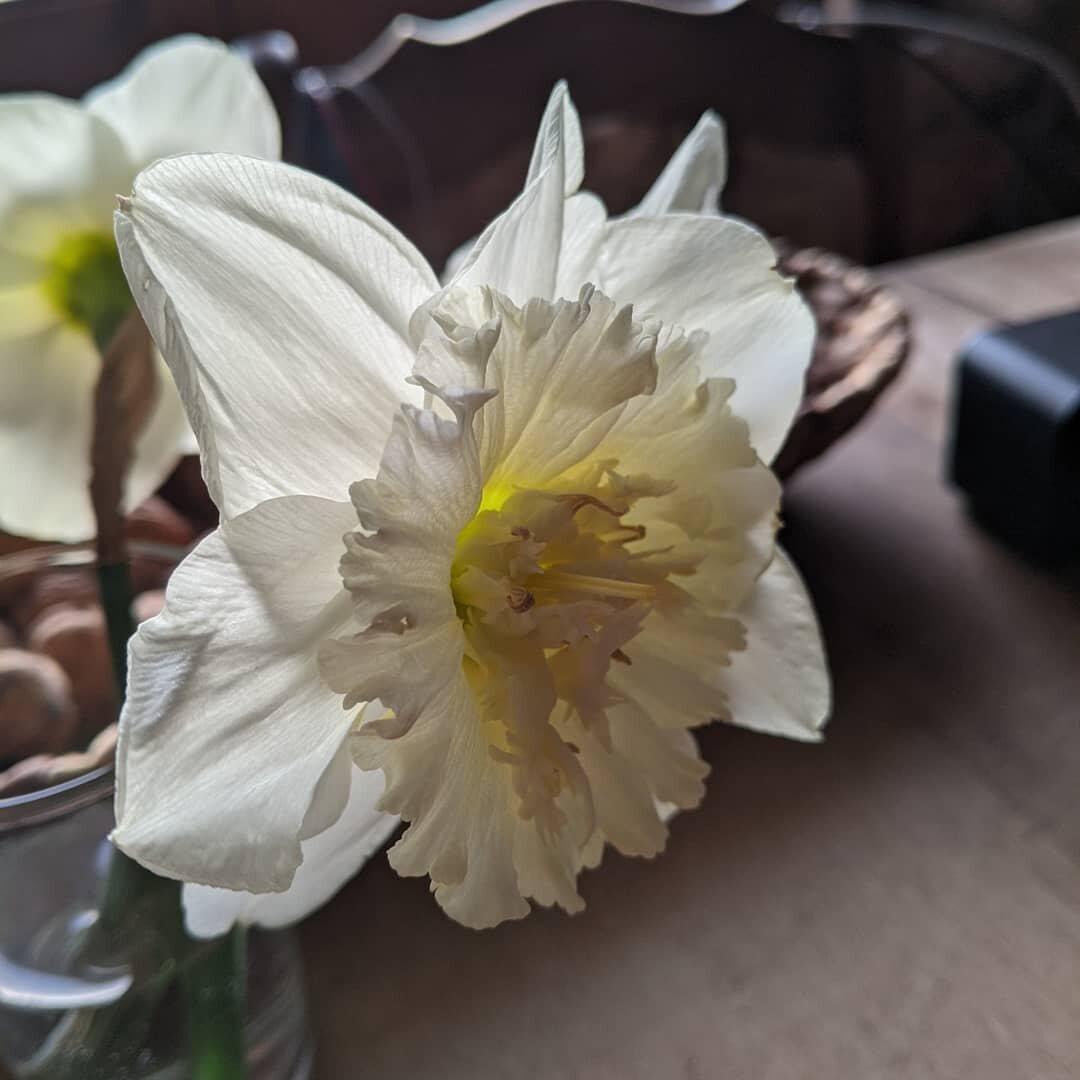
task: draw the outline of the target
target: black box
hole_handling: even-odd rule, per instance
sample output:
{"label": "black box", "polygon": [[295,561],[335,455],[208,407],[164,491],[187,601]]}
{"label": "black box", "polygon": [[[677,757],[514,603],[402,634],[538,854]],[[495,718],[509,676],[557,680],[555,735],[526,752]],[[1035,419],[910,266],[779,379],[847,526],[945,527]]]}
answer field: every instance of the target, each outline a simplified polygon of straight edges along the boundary
{"label": "black box", "polygon": [[1058,564],[1080,558],[1080,310],[983,333],[968,343],[959,357],[953,419],[950,478],[967,496],[972,515],[986,528],[1035,561]]}

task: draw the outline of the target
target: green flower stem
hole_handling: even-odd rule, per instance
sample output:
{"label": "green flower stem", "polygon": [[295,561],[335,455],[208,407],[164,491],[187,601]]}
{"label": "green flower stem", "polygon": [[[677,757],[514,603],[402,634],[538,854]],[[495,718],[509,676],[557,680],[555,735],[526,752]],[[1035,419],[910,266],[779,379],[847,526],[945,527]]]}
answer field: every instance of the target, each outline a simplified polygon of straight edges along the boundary
{"label": "green flower stem", "polygon": [[98,564],[97,572],[100,596],[102,600],[113,672],[118,694],[118,700],[122,701],[126,691],[128,642],[134,630],[131,608],[133,593],[130,570],[127,562]]}
{"label": "green flower stem", "polygon": [[246,931],[236,926],[229,934],[193,958],[181,976],[186,1011],[189,1052],[188,1063],[192,1080],[243,1080],[247,1076],[243,1024],[247,964]]}
{"label": "green flower stem", "polygon": [[[87,954],[100,962],[132,963],[135,990],[107,1009],[70,1014],[64,1044],[78,1038],[82,1051],[80,1068],[91,1070],[109,1057],[121,1060],[138,1047],[166,991],[178,976],[184,1011],[189,1051],[188,1074],[193,1080],[245,1080],[247,1074],[243,1024],[246,986],[246,936],[239,927],[218,942],[192,942],[184,932],[180,898],[181,883],[159,877],[113,848],[99,904],[99,918],[86,943]],[[126,692],[128,643],[134,629],[131,611],[133,593],[129,563],[123,558],[98,564],[98,579],[118,699],[122,703]],[[45,1061],[46,1071],[65,1050],[59,1043]],[[125,956],[132,941],[141,947],[131,957]],[[100,1075],[92,1071],[78,1075]]]}

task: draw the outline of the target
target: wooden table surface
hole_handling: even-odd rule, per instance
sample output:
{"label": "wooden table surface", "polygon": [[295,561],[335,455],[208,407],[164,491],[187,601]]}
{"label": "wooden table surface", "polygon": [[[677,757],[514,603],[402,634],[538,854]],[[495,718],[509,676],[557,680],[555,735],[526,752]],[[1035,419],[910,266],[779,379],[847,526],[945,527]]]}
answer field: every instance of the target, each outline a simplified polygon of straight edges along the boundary
{"label": "wooden table surface", "polygon": [[582,882],[588,910],[575,918],[541,909],[525,921],[477,934],[442,917],[422,881],[397,879],[381,856],[301,929],[319,1057],[317,1080],[540,1080],[932,1080],[1077,1080],[1080,1058],[1080,591],[1023,565],[973,526],[942,479],[952,358],[966,335],[998,319],[1023,319],[1080,305],[1080,223],[1068,223],[886,268],[882,274],[910,304],[917,341],[908,369],[861,429],[794,480],[787,501],[785,538],[818,603],[835,682],[835,712],[823,746],[812,747],[716,727],[701,739],[713,770],[704,807],[675,821],[667,853],[653,862],[611,856]]}

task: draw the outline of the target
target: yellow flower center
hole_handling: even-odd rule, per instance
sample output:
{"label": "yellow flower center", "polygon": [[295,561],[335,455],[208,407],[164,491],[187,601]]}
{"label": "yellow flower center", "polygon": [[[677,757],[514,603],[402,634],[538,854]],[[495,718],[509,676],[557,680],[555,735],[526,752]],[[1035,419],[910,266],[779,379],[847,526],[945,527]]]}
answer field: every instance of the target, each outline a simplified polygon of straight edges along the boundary
{"label": "yellow flower center", "polygon": [[[457,539],[450,584],[467,641],[465,671],[482,713],[493,758],[513,766],[523,819],[535,819],[543,832],[558,834],[564,821],[555,801],[563,789],[575,790],[583,781],[572,747],[559,737],[559,702],[596,721],[601,742],[607,740],[600,695],[609,663],[632,664],[632,656],[625,649],[654,605],[677,599],[679,588],[667,580],[671,567],[643,546],[645,527],[625,521],[638,497],[657,488],[648,478],[624,479],[605,461],[556,491],[516,490],[509,485],[485,494],[478,512]],[[522,698],[509,679],[536,687]],[[544,700],[545,685],[555,700]]]}
{"label": "yellow flower center", "polygon": [[644,559],[628,550],[627,544],[644,539],[645,527],[623,523],[636,496],[623,485],[623,492],[615,494],[606,482],[589,491],[516,490],[510,486],[485,492],[479,511],[458,537],[450,580],[458,614],[467,630],[488,627],[513,637],[526,637],[553,651],[584,637],[596,636],[608,616],[630,604],[652,604],[659,577]]}
{"label": "yellow flower center", "polygon": [[48,260],[48,272],[41,286],[49,301],[66,321],[90,333],[100,347],[106,345],[133,304],[113,237],[104,230],[90,230],[66,235],[54,249]]}

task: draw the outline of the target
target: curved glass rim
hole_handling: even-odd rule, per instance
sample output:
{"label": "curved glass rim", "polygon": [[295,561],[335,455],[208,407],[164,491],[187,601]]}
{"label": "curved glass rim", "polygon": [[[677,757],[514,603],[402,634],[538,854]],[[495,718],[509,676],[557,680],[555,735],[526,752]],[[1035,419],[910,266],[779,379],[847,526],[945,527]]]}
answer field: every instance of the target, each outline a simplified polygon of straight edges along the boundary
{"label": "curved glass rim", "polygon": [[[113,763],[109,762],[85,773],[42,789],[0,799],[0,835],[20,829],[40,824],[76,811],[111,796],[115,788],[115,771]],[[63,568],[92,566],[96,560],[96,552],[92,542],[70,545],[55,544],[35,546],[0,557],[0,580],[6,575],[30,571],[40,566]],[[129,553],[177,564],[188,551],[174,545],[135,540],[129,543]]]}
{"label": "curved glass rim", "polygon": [[111,796],[115,787],[115,772],[113,763],[108,763],[81,775],[39,790],[0,799],[0,835],[64,816]]}

